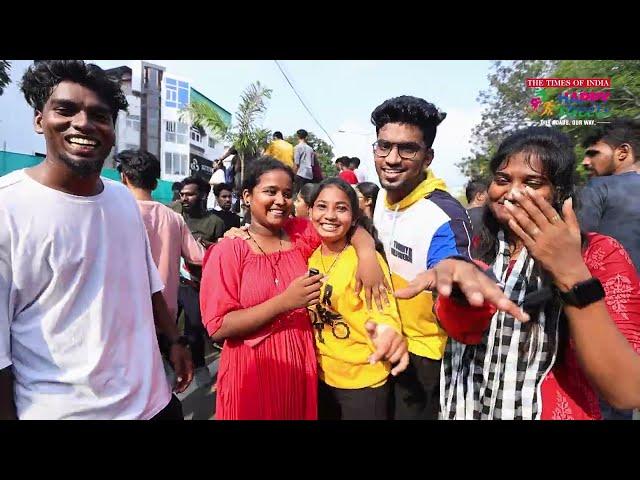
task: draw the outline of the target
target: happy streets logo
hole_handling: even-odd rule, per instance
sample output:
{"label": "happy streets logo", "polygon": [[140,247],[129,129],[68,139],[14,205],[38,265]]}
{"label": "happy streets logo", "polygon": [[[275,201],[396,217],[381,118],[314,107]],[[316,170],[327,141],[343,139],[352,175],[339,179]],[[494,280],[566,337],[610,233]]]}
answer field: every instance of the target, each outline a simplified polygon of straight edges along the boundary
{"label": "happy streets logo", "polygon": [[544,125],[593,125],[610,116],[610,110],[608,103],[610,96],[611,78],[526,78],[526,85],[527,89],[535,89],[527,107],[528,113],[532,118],[538,120]]}

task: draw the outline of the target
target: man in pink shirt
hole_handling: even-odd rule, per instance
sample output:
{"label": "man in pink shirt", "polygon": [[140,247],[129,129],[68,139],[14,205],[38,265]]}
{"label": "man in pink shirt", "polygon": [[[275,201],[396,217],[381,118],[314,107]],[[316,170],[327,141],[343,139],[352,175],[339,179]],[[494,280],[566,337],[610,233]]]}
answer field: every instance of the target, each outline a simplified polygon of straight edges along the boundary
{"label": "man in pink shirt", "polygon": [[180,261],[181,257],[190,263],[200,265],[204,254],[204,248],[196,241],[182,216],[164,205],[152,199],[152,192],[157,186],[157,181],[160,177],[161,171],[160,163],[154,155],[144,150],[125,150],[116,155],[117,168],[121,175],[122,181],[130,190],[137,201],[147,233],[153,258],[165,287],[162,293],[166,301],[171,317],[177,320],[178,308],[178,297]]}

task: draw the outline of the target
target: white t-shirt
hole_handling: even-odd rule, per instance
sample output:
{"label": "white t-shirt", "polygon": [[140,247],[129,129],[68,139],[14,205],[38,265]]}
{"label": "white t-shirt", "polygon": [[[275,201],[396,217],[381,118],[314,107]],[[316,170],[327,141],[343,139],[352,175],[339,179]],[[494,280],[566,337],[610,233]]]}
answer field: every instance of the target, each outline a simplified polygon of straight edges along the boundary
{"label": "white t-shirt", "polygon": [[152,257],[146,232],[136,201],[124,185],[102,177],[104,189],[100,194],[90,197],[73,196],[47,187],[30,178],[22,169],[0,178],[0,349],[0,369],[13,364],[15,400],[19,419],[149,419],[166,407],[171,398],[157,342],[150,295],[164,288]]}
{"label": "white t-shirt", "polygon": [[367,181],[367,176],[365,171],[359,168],[358,168],[354,170],[354,174],[355,174],[359,184]]}
{"label": "white t-shirt", "polygon": [[222,169],[217,169],[212,175],[209,182],[211,185],[215,185],[219,183],[224,183],[225,181],[225,171]]}
{"label": "white t-shirt", "polygon": [[[222,169],[217,169],[212,175],[209,181],[210,185],[214,186],[215,185],[221,183],[225,183],[225,171]],[[212,210],[210,209],[220,210],[220,206],[219,206],[216,198],[213,192],[213,187],[207,199],[207,210]]]}

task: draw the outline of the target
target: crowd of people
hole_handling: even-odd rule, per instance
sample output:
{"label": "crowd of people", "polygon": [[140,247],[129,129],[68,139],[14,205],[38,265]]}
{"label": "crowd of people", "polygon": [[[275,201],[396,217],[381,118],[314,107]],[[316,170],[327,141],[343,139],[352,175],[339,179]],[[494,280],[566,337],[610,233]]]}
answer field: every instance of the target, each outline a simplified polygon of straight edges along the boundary
{"label": "crowd of people", "polygon": [[619,118],[586,134],[584,166],[593,178],[579,188],[574,145],[565,134],[551,127],[516,128],[499,146],[489,165],[489,177],[468,182],[466,209],[432,171],[434,139],[446,114],[424,99],[405,95],[384,101],[370,114],[377,138],[371,150],[380,186],[369,181],[357,157],[338,157],[338,176],[325,178],[304,129],[297,130],[298,145],[292,146],[277,131],[261,157],[250,163],[239,190],[221,158],[210,181],[194,175],[174,184],[175,199],[168,207],[151,199],[162,171],[157,157],[143,150],[125,150],[114,155],[121,183],[99,176],[115,142],[115,118],[128,105],[119,85],[97,66],[74,60],[36,61],[23,76],[21,88],[34,113],[34,129],[45,137],[46,157],[41,164],[0,177],[0,419],[183,419],[178,395],[190,385],[209,386],[212,382],[205,360],[207,342],[222,350],[215,383],[217,420],[628,419],[640,402],[640,121]]}

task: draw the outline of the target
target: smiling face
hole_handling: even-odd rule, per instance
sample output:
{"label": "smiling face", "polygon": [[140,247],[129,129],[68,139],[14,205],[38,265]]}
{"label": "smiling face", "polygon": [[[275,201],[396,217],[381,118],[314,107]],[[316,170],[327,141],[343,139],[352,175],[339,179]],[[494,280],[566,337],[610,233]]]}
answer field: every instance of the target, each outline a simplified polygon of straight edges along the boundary
{"label": "smiling face", "polygon": [[92,90],[82,85],[68,81],[63,81],[56,86],[41,111],[36,112],[35,121],[35,131],[45,136],[48,160],[63,164],[76,175],[83,176],[99,173],[115,142],[115,132],[111,110],[105,102]]}
{"label": "smiling face", "polygon": [[346,193],[336,186],[330,185],[322,189],[317,197],[311,209],[311,219],[315,228],[325,245],[340,243],[346,242],[346,237],[354,223],[354,214],[350,200]]}
{"label": "smiling face", "polygon": [[522,153],[516,153],[510,157],[497,170],[488,189],[488,205],[498,222],[505,226],[512,217],[504,205],[504,201],[508,200],[517,206],[517,201],[512,192],[517,189],[521,191],[527,186],[535,190],[546,200],[551,203],[553,198],[554,188],[549,179],[543,173],[541,162],[535,157],[527,159],[526,155]]}
{"label": "smiling face", "polygon": [[243,198],[245,202],[249,202],[252,222],[256,222],[270,230],[280,229],[288,217],[292,207],[292,180],[288,173],[280,169],[267,171],[260,176],[256,185],[251,192],[247,190],[243,190]]}
{"label": "smiling face", "polygon": [[[404,123],[387,123],[378,131],[377,140],[384,145],[395,144],[386,157],[374,154],[375,167],[382,187],[387,190],[387,195],[394,203],[399,201],[413,191],[418,184],[426,177],[425,170],[431,163],[433,159],[433,151],[425,145],[422,131],[418,126]],[[408,152],[414,155],[412,159],[406,159],[401,157],[398,150],[398,144],[406,157]]]}

